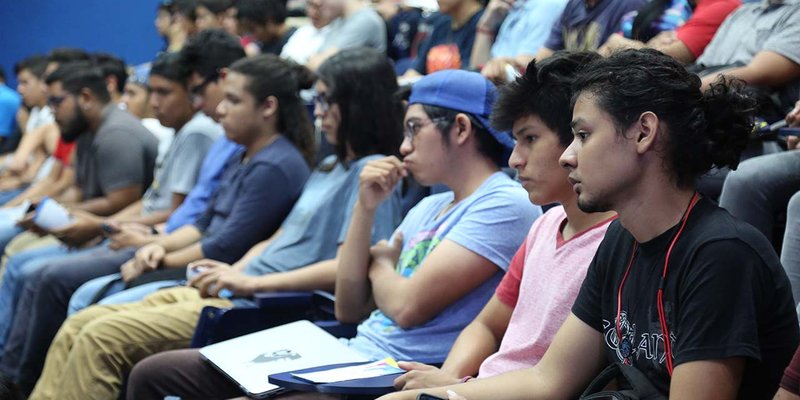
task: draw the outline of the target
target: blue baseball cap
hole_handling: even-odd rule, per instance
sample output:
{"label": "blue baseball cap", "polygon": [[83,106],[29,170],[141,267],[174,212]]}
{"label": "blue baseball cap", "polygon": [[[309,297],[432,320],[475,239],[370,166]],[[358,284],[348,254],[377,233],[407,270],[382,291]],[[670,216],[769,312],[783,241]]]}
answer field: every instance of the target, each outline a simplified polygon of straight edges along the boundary
{"label": "blue baseball cap", "polygon": [[488,130],[497,141],[507,149],[513,149],[515,143],[507,132],[494,130],[489,121],[493,105],[497,97],[497,91],[495,85],[478,73],[461,70],[442,70],[425,76],[414,84],[409,99],[409,105],[416,104],[421,104],[441,107],[469,114],[475,118],[484,128]]}

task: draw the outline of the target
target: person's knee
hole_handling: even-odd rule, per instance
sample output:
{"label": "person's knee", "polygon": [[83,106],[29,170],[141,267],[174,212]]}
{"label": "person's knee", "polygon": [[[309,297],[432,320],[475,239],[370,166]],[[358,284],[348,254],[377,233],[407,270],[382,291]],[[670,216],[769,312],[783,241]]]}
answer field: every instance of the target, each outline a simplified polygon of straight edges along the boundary
{"label": "person's knee", "polygon": [[117,340],[118,334],[121,330],[119,324],[107,316],[103,316],[92,320],[81,328],[75,340],[75,345],[72,351],[81,352],[87,352],[86,356],[93,353],[99,356],[107,356],[111,357],[118,350],[118,346],[124,345],[123,341]]}
{"label": "person's knee", "polygon": [[135,365],[130,374],[128,380],[128,388],[129,392],[134,391],[143,390],[158,381],[163,375],[163,369],[165,366],[162,361],[163,353],[147,357]]}
{"label": "person's knee", "polygon": [[763,178],[764,172],[757,159],[750,159],[742,162],[737,169],[729,173],[724,183],[724,190],[732,189],[737,190],[752,190],[754,185],[761,179]]}
{"label": "person's knee", "polygon": [[[73,291],[70,288],[72,279],[70,279],[70,270],[67,266],[56,263],[47,263],[42,267],[38,281],[38,288],[40,293],[47,294],[49,298],[55,298],[59,300],[59,304],[63,304],[69,301],[69,297]],[[41,294],[37,294],[38,299]]]}
{"label": "person's knee", "polygon": [[796,192],[790,199],[787,208],[787,223],[800,223],[800,191]]}
{"label": "person's knee", "polygon": [[64,271],[59,268],[54,268],[52,264],[48,263],[43,265],[40,274],[39,282],[40,288],[46,290],[50,290],[50,288],[63,281],[62,275]]}
{"label": "person's knee", "polygon": [[79,332],[88,327],[92,323],[100,319],[109,312],[101,306],[91,306],[83,309],[70,316],[64,323],[61,330],[68,329],[75,332]]}
{"label": "person's knee", "polygon": [[24,256],[24,254],[19,254],[12,256],[8,257],[5,266],[4,279],[16,279],[21,276],[23,272],[22,268],[26,260],[26,258],[19,256]]}

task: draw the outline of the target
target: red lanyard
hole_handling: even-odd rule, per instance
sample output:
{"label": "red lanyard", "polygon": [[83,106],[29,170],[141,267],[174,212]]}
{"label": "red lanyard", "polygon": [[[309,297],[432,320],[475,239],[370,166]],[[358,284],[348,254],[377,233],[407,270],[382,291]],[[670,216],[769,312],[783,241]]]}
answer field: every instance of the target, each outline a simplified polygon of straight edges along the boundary
{"label": "red lanyard", "polygon": [[[673,371],[672,354],[672,350],[669,330],[666,321],[665,312],[663,306],[663,294],[671,253],[677,241],[685,227],[691,212],[699,199],[699,193],[695,192],[680,222],[681,226],[671,242],[666,254],[662,275],[657,294],[657,305],[659,317],[659,321],[663,337],[664,346],[666,354],[666,364],[669,375],[671,376]],[[633,263],[638,246],[638,242],[634,241],[633,249],[627,267],[620,284],[618,291],[618,300],[617,309],[616,328],[618,339],[618,346],[622,346],[621,317],[621,303],[623,288]],[[629,356],[623,353],[623,357],[627,358]],[[625,364],[629,361],[624,360]]]}

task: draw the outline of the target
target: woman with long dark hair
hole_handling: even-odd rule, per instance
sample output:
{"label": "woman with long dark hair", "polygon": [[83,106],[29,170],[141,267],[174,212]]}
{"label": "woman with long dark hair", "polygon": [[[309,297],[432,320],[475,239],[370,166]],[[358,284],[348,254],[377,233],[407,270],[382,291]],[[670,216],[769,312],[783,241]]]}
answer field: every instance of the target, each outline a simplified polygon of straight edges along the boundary
{"label": "woman with long dark hair", "polygon": [[[162,290],[140,302],[117,306],[93,306],[73,315],[62,328],[49,352],[44,374],[34,394],[43,398],[66,395],[84,398],[113,398],[118,396],[123,375],[142,359],[158,352],[185,347],[192,335],[201,310],[206,305],[225,307],[253,305],[252,294],[257,291],[331,289],[335,281],[337,252],[344,238],[350,213],[357,198],[361,168],[367,161],[386,155],[379,152],[401,141],[400,107],[393,95],[396,84],[391,66],[382,54],[369,50],[348,50],[331,57],[321,68],[322,83],[317,83],[318,95],[315,115],[322,120],[328,139],[340,149],[339,154],[327,158],[309,177],[298,200],[275,235],[255,247],[232,265],[218,260],[205,259],[190,263],[189,268],[196,274],[189,282],[189,286]],[[231,385],[224,385],[225,379],[186,379],[186,374],[170,375],[171,370],[191,371],[184,363],[201,362],[197,351],[170,352],[150,359],[159,366],[140,368],[141,375],[134,374],[129,382],[129,398],[154,398],[151,393],[162,392],[179,393],[186,398],[230,398]],[[272,95],[259,96],[258,77],[270,75],[259,69],[242,67],[254,61],[244,60],[233,65],[224,82],[225,98],[219,107],[224,121],[247,126],[262,118],[280,115],[279,104]],[[373,227],[373,242],[388,237],[399,221],[400,211],[399,195],[383,201]],[[342,91],[353,75],[367,83],[355,91]],[[281,184],[251,188],[267,194],[282,190]],[[243,108],[260,97],[260,106],[254,114]],[[104,344],[98,347],[88,336],[100,338]],[[292,130],[292,119],[285,118],[287,131]],[[272,88],[277,82],[265,81],[264,88]],[[360,122],[371,130],[360,130]],[[237,240],[235,231],[229,239]]]}

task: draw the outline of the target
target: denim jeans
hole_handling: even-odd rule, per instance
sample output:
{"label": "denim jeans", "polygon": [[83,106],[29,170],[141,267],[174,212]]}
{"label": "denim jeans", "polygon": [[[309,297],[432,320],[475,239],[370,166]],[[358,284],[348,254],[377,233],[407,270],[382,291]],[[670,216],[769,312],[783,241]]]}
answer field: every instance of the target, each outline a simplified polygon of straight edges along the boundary
{"label": "denim jeans", "polygon": [[113,274],[93,279],[84,284],[75,292],[70,300],[68,312],[71,315],[91,305],[92,300],[97,296],[99,290],[111,282],[116,281],[114,284],[108,287],[105,293],[97,303],[103,305],[115,305],[140,301],[146,296],[164,288],[180,285],[183,281],[160,281],[131,288],[126,290],[120,274]]}
{"label": "denim jeans", "polygon": [[764,234],[768,239],[772,240],[776,215],[785,211],[790,198],[800,189],[800,150],[794,150],[755,157],[742,162],[736,171],[731,171],[725,181],[720,198],[719,204],[733,215],[751,224]]}
{"label": "denim jeans", "polygon": [[791,283],[795,302],[800,302],[800,190],[791,197],[787,210],[786,227],[781,254],[781,262]]}
{"label": "denim jeans", "polygon": [[17,304],[22,290],[28,278],[46,264],[48,260],[68,254],[69,250],[62,246],[50,246],[22,252],[10,257],[6,263],[4,275],[0,288],[0,358],[4,353],[6,340],[10,331],[15,316]]}

